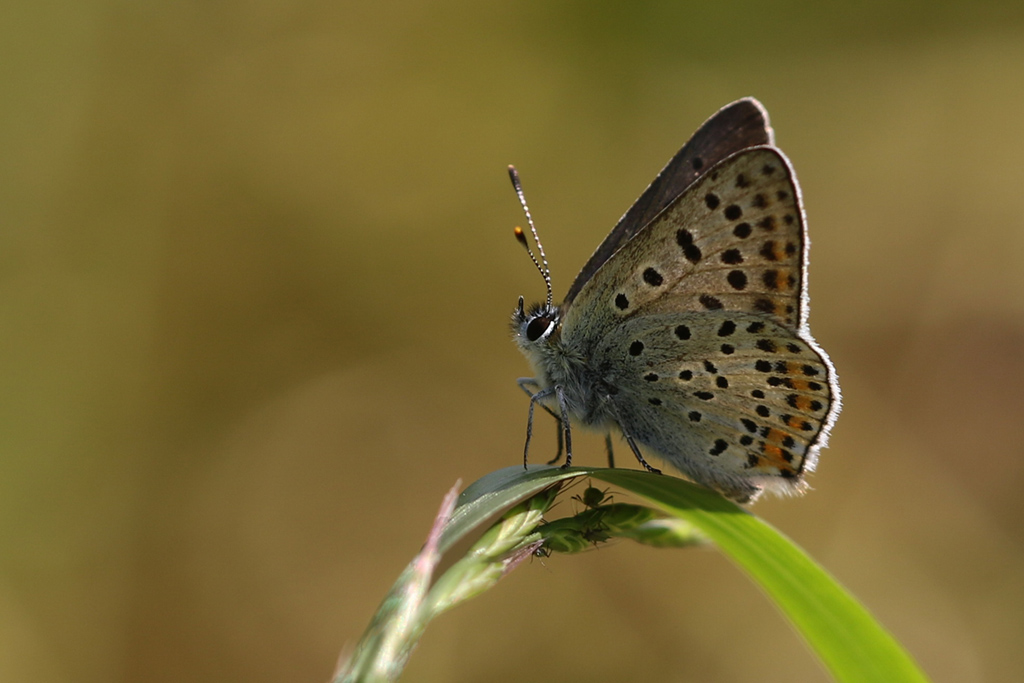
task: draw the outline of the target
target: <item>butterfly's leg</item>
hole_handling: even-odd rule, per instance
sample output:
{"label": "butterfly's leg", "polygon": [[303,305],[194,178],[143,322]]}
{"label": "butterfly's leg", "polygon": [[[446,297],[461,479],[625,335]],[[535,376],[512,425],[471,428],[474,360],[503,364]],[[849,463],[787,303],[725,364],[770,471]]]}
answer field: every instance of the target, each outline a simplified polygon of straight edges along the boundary
{"label": "butterfly's leg", "polygon": [[566,460],[562,467],[563,470],[571,466],[572,455],[571,428],[563,388],[557,384],[554,389],[560,407],[562,427],[564,431],[565,445],[565,454]]}
{"label": "butterfly's leg", "polygon": [[653,467],[647,463],[640,451],[631,435],[627,432],[623,431],[623,434],[627,442],[640,464],[647,470],[652,473],[659,474],[663,474],[660,470]]}
{"label": "butterfly's leg", "polygon": [[614,455],[611,434],[607,433],[605,437],[605,442],[608,460],[608,464],[609,468],[615,468]]}
{"label": "butterfly's leg", "polygon": [[564,450],[564,439],[563,432],[561,428],[561,420],[555,416],[558,422],[557,439],[557,452],[555,457],[546,463],[550,465],[556,464],[561,458]]}
{"label": "butterfly's leg", "polygon": [[532,436],[533,418],[535,405],[538,401],[551,395],[556,390],[548,388],[531,395],[528,414],[527,434],[524,449],[524,469],[527,469],[528,459],[529,447]]}
{"label": "butterfly's leg", "polygon": [[[561,419],[558,415],[545,405],[541,404],[542,408],[558,422],[557,439],[557,452],[555,457],[545,464],[553,465],[561,459],[563,451],[563,436],[562,423]],[[533,396],[533,391],[528,387],[540,388],[539,383],[533,378],[520,378],[516,380],[518,385],[528,396]]]}

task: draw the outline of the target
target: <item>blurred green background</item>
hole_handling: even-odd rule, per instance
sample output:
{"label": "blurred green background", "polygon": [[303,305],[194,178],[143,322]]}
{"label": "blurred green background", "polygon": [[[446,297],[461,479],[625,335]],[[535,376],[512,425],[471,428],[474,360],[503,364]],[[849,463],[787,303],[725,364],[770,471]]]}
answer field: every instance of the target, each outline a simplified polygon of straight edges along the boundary
{"label": "blurred green background", "polygon": [[[0,364],[4,393],[0,446],[0,681],[324,681],[420,543],[447,487],[519,461],[528,403],[513,382],[528,368],[509,340],[507,320],[518,295],[541,299],[541,282],[510,232],[522,218],[504,168],[517,163],[562,294],[599,241],[678,147],[716,109],[746,94],[761,98],[802,182],[811,230],[812,329],[839,369],[846,405],[806,498],[762,501],[754,509],[800,543],[864,601],[939,682],[1020,680],[1024,675],[1024,418],[1024,6],[1017,2],[703,3],[253,2],[41,1],[0,7]],[[658,551],[620,544],[594,553],[529,562],[489,593],[436,621],[410,663],[408,681],[825,681],[825,674],[771,605],[734,567],[713,551]],[[601,440],[577,443],[579,462],[601,463]],[[552,426],[543,420],[536,460],[553,448]]]}

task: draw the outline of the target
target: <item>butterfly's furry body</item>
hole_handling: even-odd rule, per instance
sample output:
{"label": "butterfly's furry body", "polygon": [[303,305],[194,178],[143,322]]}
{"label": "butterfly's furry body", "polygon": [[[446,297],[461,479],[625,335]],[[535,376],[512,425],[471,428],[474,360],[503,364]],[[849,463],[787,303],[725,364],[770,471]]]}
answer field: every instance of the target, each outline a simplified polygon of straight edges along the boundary
{"label": "butterfly's furry body", "polygon": [[[562,401],[571,419],[593,429],[605,429],[614,422],[610,404],[611,395],[616,391],[589,362],[589,351],[578,344],[567,344],[562,341],[557,309],[548,309],[556,321],[547,343],[538,345],[520,343],[520,348],[530,361],[535,373],[534,382],[540,391],[550,390],[541,402],[555,414],[560,411],[561,405],[555,391],[560,392]],[[512,326],[517,331],[521,323],[518,312],[513,315]]]}

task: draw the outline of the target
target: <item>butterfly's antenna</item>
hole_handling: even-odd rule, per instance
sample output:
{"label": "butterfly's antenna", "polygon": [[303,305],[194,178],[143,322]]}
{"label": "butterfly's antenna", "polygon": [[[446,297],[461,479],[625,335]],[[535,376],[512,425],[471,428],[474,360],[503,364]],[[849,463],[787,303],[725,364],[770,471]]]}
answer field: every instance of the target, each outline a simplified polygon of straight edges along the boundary
{"label": "butterfly's antenna", "polygon": [[553,292],[549,268],[545,253],[533,221],[523,192],[518,174],[514,166],[510,165],[508,169],[510,178],[520,202],[523,208],[535,242],[541,257],[539,262],[529,245],[523,230],[518,225],[515,229],[516,238],[522,244],[545,281],[547,293],[547,306],[553,306]]}

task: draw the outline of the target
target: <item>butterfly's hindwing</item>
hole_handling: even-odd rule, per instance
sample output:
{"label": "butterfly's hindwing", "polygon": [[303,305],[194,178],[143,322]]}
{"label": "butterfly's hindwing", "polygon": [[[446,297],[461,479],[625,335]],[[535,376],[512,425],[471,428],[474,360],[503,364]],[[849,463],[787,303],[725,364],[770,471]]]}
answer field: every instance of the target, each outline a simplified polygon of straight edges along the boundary
{"label": "butterfly's hindwing", "polygon": [[831,368],[814,347],[784,326],[749,313],[720,311],[702,314],[660,314],[632,317],[606,336],[595,350],[594,365],[604,370],[603,381],[617,390],[611,398],[623,429],[699,481],[713,483],[720,491],[751,494],[751,483],[770,484],[773,478],[794,483],[804,472],[813,469],[822,433],[832,414]]}

